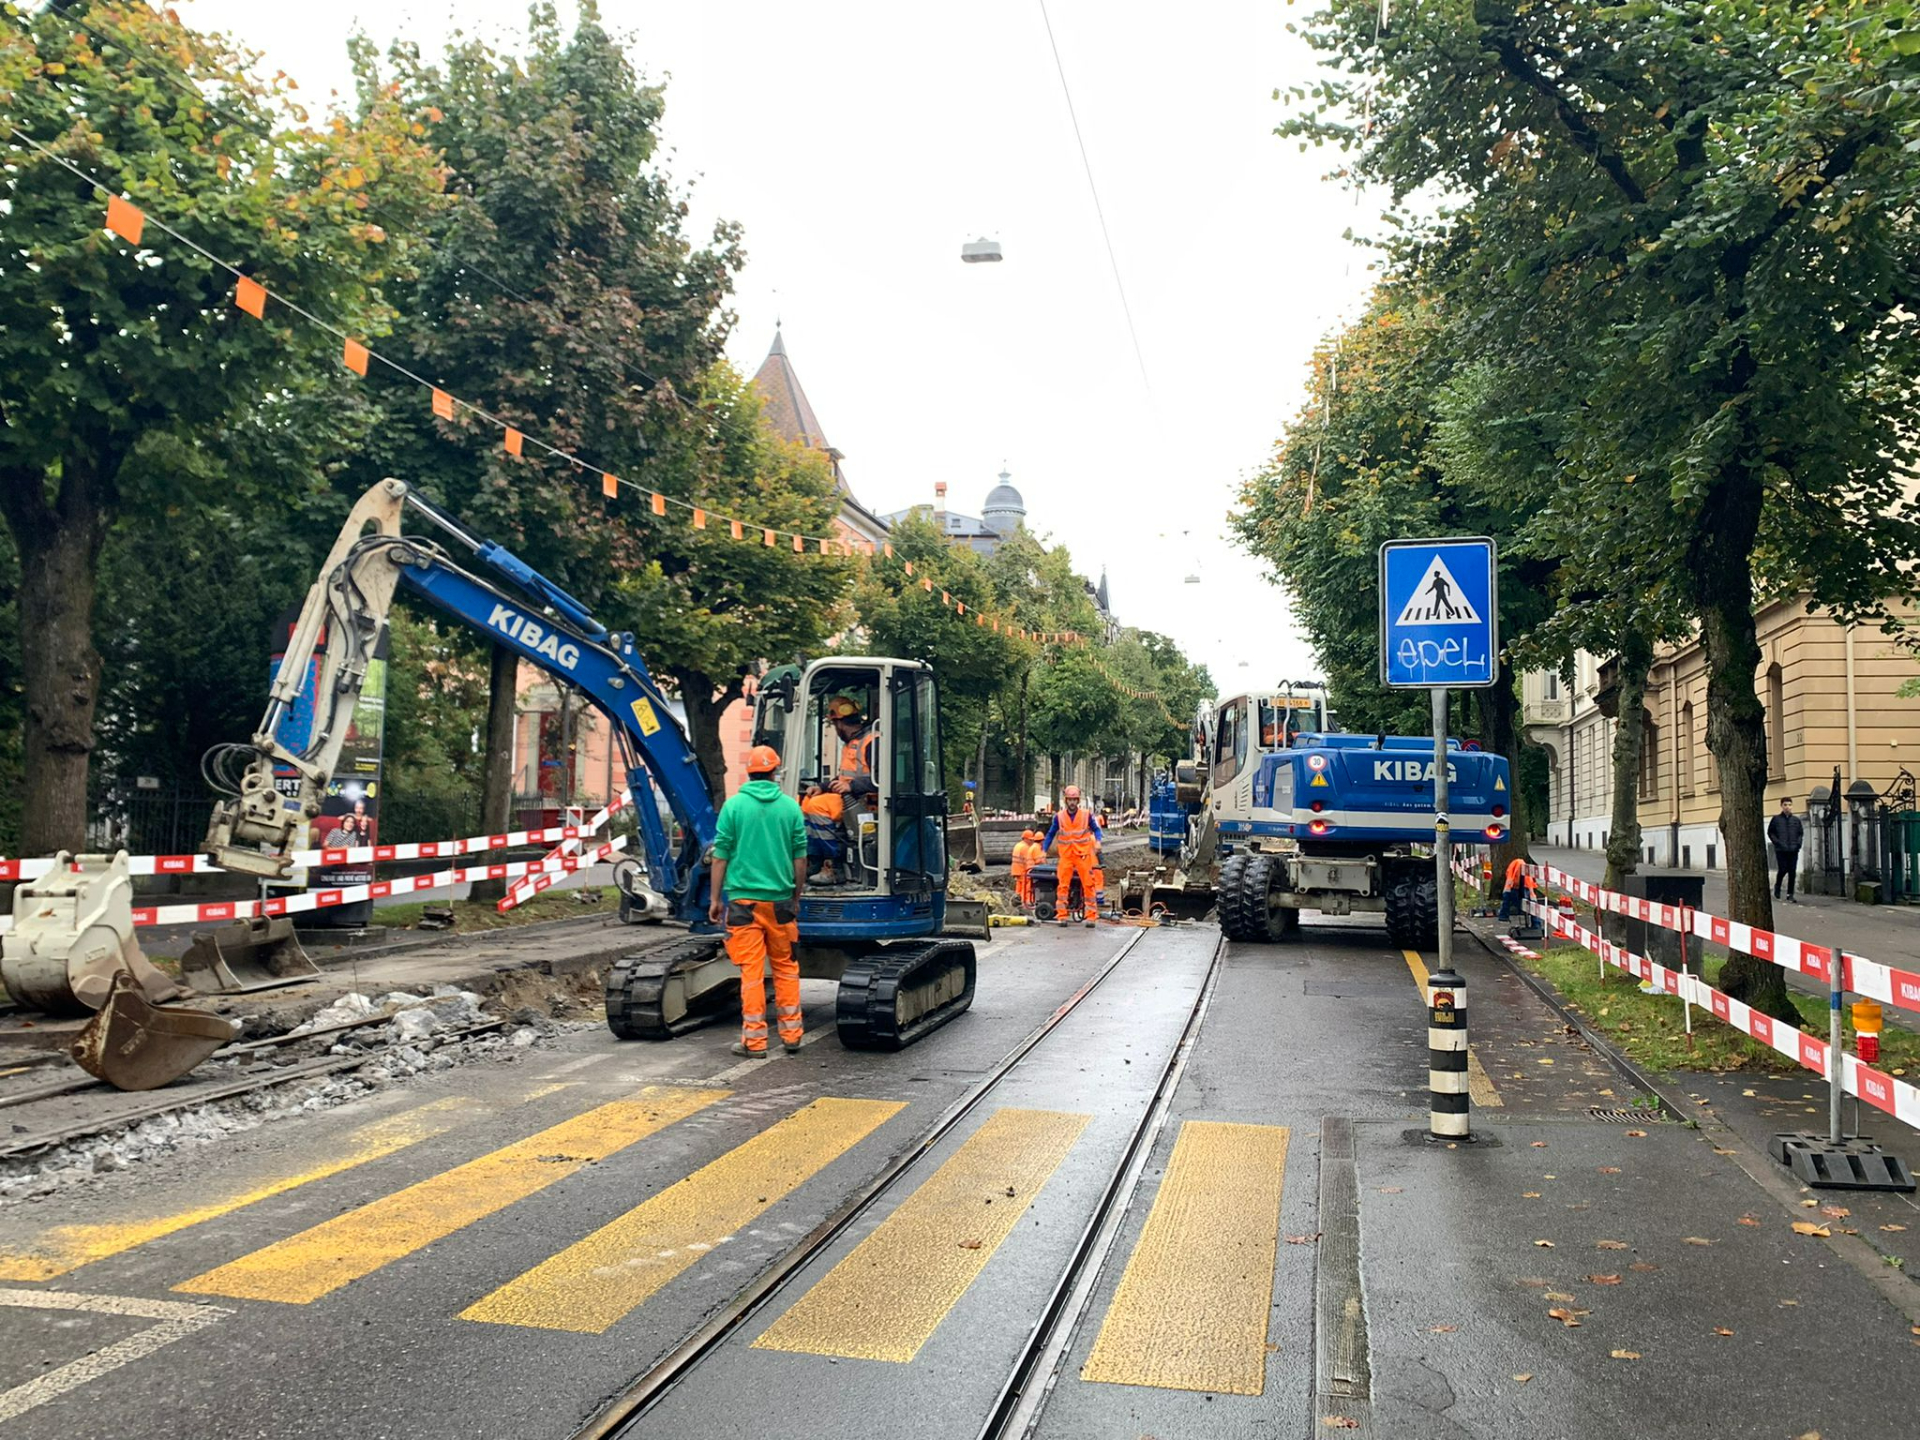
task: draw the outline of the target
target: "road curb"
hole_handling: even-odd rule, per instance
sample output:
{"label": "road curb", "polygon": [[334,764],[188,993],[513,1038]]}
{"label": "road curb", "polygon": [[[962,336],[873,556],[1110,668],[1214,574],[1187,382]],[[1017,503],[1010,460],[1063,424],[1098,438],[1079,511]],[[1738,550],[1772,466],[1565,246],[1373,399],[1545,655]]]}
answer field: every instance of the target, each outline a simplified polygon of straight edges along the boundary
{"label": "road curb", "polygon": [[[1767,1154],[1754,1148],[1712,1109],[1687,1104],[1668,1085],[1650,1076],[1571,1011],[1550,984],[1528,971],[1503,947],[1476,927],[1461,923],[1487,953],[1505,965],[1623,1076],[1661,1102],[1677,1121],[1691,1125],[1713,1150],[1732,1152],[1716,1158],[1728,1158],[1776,1202],[1791,1220],[1804,1219],[1803,1191]],[[1835,1234],[1823,1241],[1863,1277],[1882,1298],[1911,1324],[1920,1326],[1920,1285],[1886,1264],[1888,1254],[1863,1235]]]}

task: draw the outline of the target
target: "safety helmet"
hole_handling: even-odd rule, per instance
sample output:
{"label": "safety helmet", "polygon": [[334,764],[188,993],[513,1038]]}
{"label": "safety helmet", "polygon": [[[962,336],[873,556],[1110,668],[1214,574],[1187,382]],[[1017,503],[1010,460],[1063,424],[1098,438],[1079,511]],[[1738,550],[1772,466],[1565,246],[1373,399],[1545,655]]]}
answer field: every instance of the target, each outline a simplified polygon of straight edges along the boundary
{"label": "safety helmet", "polygon": [[1022,832],[1021,840],[1030,842],[1039,838],[1035,830],[1028,828]]}
{"label": "safety helmet", "polygon": [[743,767],[749,775],[757,775],[769,773],[777,770],[781,763],[780,757],[773,747],[765,745],[757,745],[748,750]]}
{"label": "safety helmet", "polygon": [[848,696],[837,696],[830,701],[827,707],[828,718],[833,721],[862,718],[862,707]]}
{"label": "safety helmet", "polygon": [[1078,786],[1074,785],[1067,785],[1063,791],[1063,800],[1079,800],[1081,797],[1081,792]]}

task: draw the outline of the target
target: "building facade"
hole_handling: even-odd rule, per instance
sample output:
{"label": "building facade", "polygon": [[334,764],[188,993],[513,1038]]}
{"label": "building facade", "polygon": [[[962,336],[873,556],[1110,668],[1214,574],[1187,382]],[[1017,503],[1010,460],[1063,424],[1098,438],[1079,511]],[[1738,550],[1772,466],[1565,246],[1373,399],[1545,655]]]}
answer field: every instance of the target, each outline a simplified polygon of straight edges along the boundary
{"label": "building facade", "polygon": [[[1900,686],[1917,675],[1914,658],[1878,630],[1844,626],[1795,599],[1768,604],[1755,616],[1762,656],[1754,678],[1755,692],[1765,708],[1768,762],[1766,809],[1771,814],[1787,796],[1804,817],[1811,797],[1831,791],[1838,773],[1841,792],[1862,783],[1878,795],[1893,792],[1920,755],[1920,700],[1899,697]],[[1660,650],[1648,678],[1638,791],[1643,863],[1697,870],[1724,869],[1725,845],[1719,830],[1720,779],[1706,741],[1706,659],[1697,640]],[[1582,652],[1576,655],[1571,686],[1552,672],[1531,672],[1522,679],[1522,710],[1528,737],[1547,751],[1550,763],[1550,814],[1535,830],[1547,843],[1603,849],[1610,834],[1614,692],[1612,666]]]}

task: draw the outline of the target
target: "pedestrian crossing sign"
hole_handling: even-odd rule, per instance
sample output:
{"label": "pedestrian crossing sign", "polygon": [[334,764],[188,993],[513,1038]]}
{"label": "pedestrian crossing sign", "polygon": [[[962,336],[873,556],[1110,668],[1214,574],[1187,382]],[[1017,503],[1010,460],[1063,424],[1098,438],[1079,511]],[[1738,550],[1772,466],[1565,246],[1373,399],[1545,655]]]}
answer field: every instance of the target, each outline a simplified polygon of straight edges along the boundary
{"label": "pedestrian crossing sign", "polygon": [[1496,553],[1492,540],[1483,536],[1443,539],[1390,541],[1381,547],[1379,576],[1382,644],[1381,677],[1390,688],[1485,688],[1498,682]]}

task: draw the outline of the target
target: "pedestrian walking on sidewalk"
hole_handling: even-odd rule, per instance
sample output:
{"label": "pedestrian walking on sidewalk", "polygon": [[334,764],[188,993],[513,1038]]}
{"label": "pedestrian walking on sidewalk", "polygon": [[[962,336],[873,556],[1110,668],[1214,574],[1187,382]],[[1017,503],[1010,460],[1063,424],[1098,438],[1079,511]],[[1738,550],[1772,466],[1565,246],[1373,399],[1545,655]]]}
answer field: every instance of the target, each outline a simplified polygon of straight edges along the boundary
{"label": "pedestrian walking on sidewalk", "polygon": [[808,840],[805,818],[798,802],[783,792],[771,777],[781,763],[776,751],[765,745],[753,747],[746,756],[747,783],[721,807],[714,840],[709,920],[727,927],[727,955],[741,970],[742,1040],[731,1048],[735,1054],[762,1060],[768,1055],[765,985],[767,963],[772,965],[778,1033],[787,1053],[798,1053],[803,1038],[798,963],[794,950],[798,935],[797,919],[808,870]]}
{"label": "pedestrian walking on sidewalk", "polygon": [[1785,897],[1789,903],[1797,903],[1794,892],[1799,853],[1802,846],[1804,829],[1802,820],[1793,811],[1791,798],[1783,797],[1780,811],[1768,822],[1767,835],[1775,853],[1777,870],[1773,892],[1775,898],[1781,898],[1782,881],[1785,885]]}

